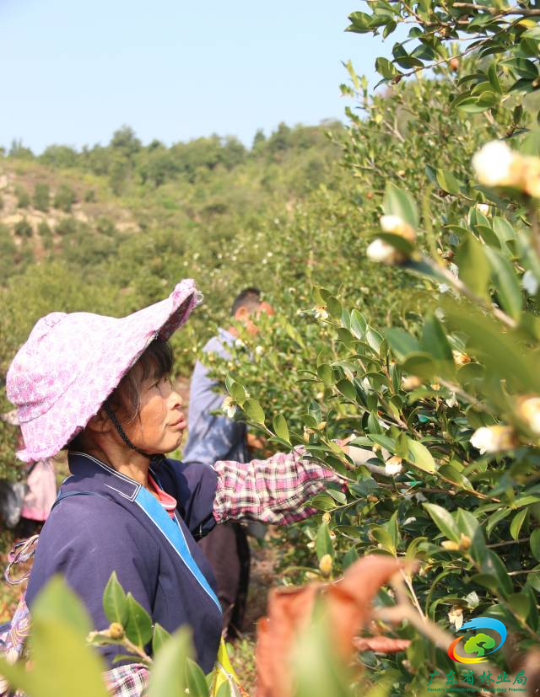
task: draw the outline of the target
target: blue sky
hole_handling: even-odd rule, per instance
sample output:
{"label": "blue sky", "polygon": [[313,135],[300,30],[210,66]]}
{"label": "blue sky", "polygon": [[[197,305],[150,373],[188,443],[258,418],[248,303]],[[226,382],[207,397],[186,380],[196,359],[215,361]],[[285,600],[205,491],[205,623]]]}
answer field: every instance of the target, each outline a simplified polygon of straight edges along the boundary
{"label": "blue sky", "polygon": [[374,62],[377,55],[388,55],[392,44],[368,36],[344,33],[349,13],[363,8],[359,0],[271,0],[264,3],[244,0],[210,0],[203,2],[176,0],[0,0],[0,67],[2,78],[2,98],[0,106],[0,145],[9,145],[13,138],[20,138],[37,153],[52,142],[78,146],[108,142],[115,128],[129,123],[145,143],[155,138],[169,143],[211,134],[236,135],[249,145],[257,128],[270,132],[280,122],[314,124],[325,118],[342,118],[345,102],[339,93],[339,84],[348,78],[341,62],[351,59],[358,72],[368,75],[371,84],[375,84]]}

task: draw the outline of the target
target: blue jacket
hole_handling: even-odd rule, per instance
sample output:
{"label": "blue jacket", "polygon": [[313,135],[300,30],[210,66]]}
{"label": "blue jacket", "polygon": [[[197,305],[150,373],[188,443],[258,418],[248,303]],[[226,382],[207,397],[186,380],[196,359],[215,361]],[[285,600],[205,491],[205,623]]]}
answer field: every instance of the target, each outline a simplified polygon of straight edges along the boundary
{"label": "blue jacket", "polygon": [[[220,640],[222,623],[221,610],[216,596],[216,583],[210,567],[195,541],[216,526],[212,513],[218,475],[211,467],[166,460],[151,471],[161,487],[178,501],[174,522],[154,496],[137,482],[123,475],[92,457],[81,453],[69,453],[70,475],[61,486],[60,494],[85,491],[99,495],[75,495],[64,498],[55,506],[42,530],[27,590],[26,600],[30,610],[37,593],[55,573],[61,573],[86,606],[98,631],[108,627],[102,604],[103,591],[112,572],[116,571],[120,583],[149,613],[153,620],[171,633],[184,624],[191,625],[198,663],[207,674],[213,667]],[[101,649],[110,666],[115,655],[125,652],[120,646],[111,646]],[[198,579],[184,561],[186,554],[185,544],[200,570]]]}

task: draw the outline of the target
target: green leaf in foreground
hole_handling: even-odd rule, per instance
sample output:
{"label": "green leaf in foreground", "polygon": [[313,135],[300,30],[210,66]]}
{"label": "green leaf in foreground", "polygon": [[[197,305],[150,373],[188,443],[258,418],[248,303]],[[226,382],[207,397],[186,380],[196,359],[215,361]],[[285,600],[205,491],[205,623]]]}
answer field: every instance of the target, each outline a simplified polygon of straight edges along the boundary
{"label": "green leaf in foreground", "polygon": [[125,627],[126,634],[130,641],[142,649],[150,640],[152,636],[152,627],[151,618],[141,605],[137,602],[131,593],[128,593],[127,598],[128,615]]}
{"label": "green leaf in foreground", "polygon": [[103,598],[103,606],[105,614],[110,623],[117,622],[125,626],[128,615],[128,607],[126,595],[121,585],[118,581],[117,576],[115,571],[113,571],[105,588]]}

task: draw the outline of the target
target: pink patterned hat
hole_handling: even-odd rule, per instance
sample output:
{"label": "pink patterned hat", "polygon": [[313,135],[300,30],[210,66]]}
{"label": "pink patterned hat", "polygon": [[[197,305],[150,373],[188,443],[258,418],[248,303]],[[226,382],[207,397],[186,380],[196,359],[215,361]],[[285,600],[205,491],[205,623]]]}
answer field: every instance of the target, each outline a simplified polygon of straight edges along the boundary
{"label": "pink patterned hat", "polygon": [[179,283],[168,298],[124,318],[114,318],[88,313],[50,313],[36,323],[27,341],[19,350],[10,366],[7,377],[7,396],[15,407],[26,447],[16,455],[25,462],[31,462],[55,455],[74,437],[81,431],[152,341],[159,337],[166,340],[184,323],[201,298],[192,279],[186,279]]}

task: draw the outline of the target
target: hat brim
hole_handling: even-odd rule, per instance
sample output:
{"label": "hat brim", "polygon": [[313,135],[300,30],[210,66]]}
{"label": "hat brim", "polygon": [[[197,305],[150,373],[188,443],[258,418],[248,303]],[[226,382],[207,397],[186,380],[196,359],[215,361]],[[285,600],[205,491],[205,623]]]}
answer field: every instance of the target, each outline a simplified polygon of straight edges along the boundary
{"label": "hat brim", "polygon": [[[191,279],[187,279],[178,284],[171,295],[166,299],[123,318],[113,318],[87,314],[85,318],[92,326],[92,357],[86,363],[82,363],[77,375],[73,376],[67,388],[47,411],[35,419],[24,422],[21,418],[21,428],[26,448],[17,452],[18,458],[25,462],[32,462],[55,455],[80,433],[118,385],[123,377],[138,360],[151,342],[158,338],[168,340],[186,321],[194,308],[202,299]],[[75,313],[65,318],[74,318],[77,314],[80,323],[83,313]],[[73,337],[73,350],[77,350],[76,337]]]}

